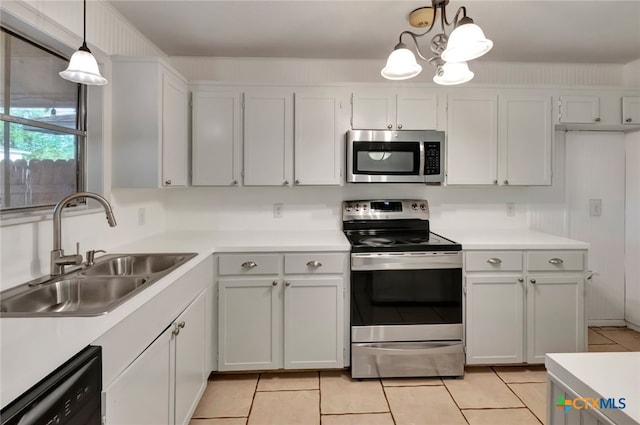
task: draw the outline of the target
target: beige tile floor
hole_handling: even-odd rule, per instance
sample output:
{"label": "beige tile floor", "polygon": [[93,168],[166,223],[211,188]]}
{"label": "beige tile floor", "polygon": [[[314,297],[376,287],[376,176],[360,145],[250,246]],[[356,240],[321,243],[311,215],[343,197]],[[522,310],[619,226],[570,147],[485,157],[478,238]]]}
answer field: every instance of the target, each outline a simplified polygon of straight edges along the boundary
{"label": "beige tile floor", "polygon": [[[219,375],[212,376],[189,425],[444,425],[452,424],[471,425],[539,425],[545,422],[546,374],[543,366],[498,366],[492,367],[467,367],[464,379],[398,379],[352,380],[347,371],[302,372]],[[588,332],[589,351],[640,351],[640,333],[622,327],[591,327]]]}

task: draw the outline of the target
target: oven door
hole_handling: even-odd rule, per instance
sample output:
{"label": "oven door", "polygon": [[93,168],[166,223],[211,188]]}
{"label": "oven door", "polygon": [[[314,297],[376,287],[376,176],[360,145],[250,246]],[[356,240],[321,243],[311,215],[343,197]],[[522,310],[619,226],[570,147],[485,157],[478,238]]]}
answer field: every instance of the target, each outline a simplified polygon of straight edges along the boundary
{"label": "oven door", "polygon": [[392,253],[352,254],[351,291],[352,342],[399,341],[411,341],[441,339],[457,339],[462,337],[462,320],[463,310],[461,252],[443,252],[441,253]]}
{"label": "oven door", "polygon": [[348,170],[347,177],[348,182],[386,182],[390,183],[409,182],[424,182],[424,147],[423,143],[416,141],[351,141],[348,146],[347,161]]}

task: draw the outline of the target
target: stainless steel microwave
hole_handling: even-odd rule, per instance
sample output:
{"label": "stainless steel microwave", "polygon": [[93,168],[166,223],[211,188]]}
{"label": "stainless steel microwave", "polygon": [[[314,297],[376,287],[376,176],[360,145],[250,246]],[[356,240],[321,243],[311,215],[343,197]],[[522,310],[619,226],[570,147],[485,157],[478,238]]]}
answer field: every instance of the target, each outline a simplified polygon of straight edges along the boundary
{"label": "stainless steel microwave", "polygon": [[445,135],[443,131],[419,130],[390,131],[384,130],[349,130],[347,134],[347,181],[354,183],[441,183],[444,179],[444,173],[443,164]]}

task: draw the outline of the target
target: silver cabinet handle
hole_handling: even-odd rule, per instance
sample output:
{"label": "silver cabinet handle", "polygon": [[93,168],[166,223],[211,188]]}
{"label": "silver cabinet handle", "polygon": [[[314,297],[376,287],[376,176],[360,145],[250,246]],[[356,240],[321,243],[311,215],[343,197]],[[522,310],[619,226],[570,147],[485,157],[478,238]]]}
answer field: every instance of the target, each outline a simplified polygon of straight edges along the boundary
{"label": "silver cabinet handle", "polygon": [[310,261],[307,263],[305,264],[309,267],[313,267],[314,268],[321,267],[322,265],[322,263],[314,260],[315,261]]}
{"label": "silver cabinet handle", "polygon": [[272,286],[277,286],[279,282],[276,280],[275,279],[272,283]]}
{"label": "silver cabinet handle", "polygon": [[247,261],[249,262],[243,262],[241,266],[246,269],[251,269],[257,267],[257,263],[256,263],[252,261]]}
{"label": "silver cabinet handle", "polygon": [[547,262],[551,263],[549,264],[558,265],[563,263],[563,260],[559,258],[552,258]]}
{"label": "silver cabinet handle", "polygon": [[288,287],[290,286],[290,282],[289,281],[285,281],[285,286]]}
{"label": "silver cabinet handle", "polygon": [[297,179],[293,182],[296,184],[300,184],[300,180]]}
{"label": "silver cabinet handle", "polygon": [[499,264],[503,263],[501,262],[503,261],[499,258],[492,257],[494,258],[488,258],[487,263],[494,265]]}
{"label": "silver cabinet handle", "polygon": [[518,278],[518,280],[517,278],[518,282],[522,283],[523,281],[524,283],[524,279],[522,278]]}
{"label": "silver cabinet handle", "polygon": [[283,185],[288,185],[289,184],[288,180],[285,180],[283,183]]}
{"label": "silver cabinet handle", "polygon": [[186,326],[186,322],[185,321],[181,321],[178,325],[179,328],[181,329],[185,327]]}
{"label": "silver cabinet handle", "polygon": [[504,180],[503,183],[503,184],[508,185],[509,183],[509,181],[508,180]]}
{"label": "silver cabinet handle", "polygon": [[530,279],[530,283],[535,284],[536,284],[536,280],[534,279]]}
{"label": "silver cabinet handle", "polygon": [[498,180],[494,180],[491,182],[495,185],[499,184],[498,183]]}
{"label": "silver cabinet handle", "polygon": [[390,129],[394,128],[393,127],[393,125],[392,124],[388,124],[387,128]]}
{"label": "silver cabinet handle", "polygon": [[237,180],[233,180],[231,183],[231,185],[237,185],[238,183],[238,181]]}
{"label": "silver cabinet handle", "polygon": [[632,122],[632,118],[628,118],[624,121],[628,123]]}
{"label": "silver cabinet handle", "polygon": [[172,335],[175,336],[179,335],[180,331],[180,327],[179,324],[175,323],[174,324],[174,329],[172,331]]}
{"label": "silver cabinet handle", "polygon": [[596,122],[600,122],[601,120],[601,118],[599,117],[597,117],[593,120]]}
{"label": "silver cabinet handle", "polygon": [[398,129],[402,129],[403,128],[402,124],[398,124],[397,128],[398,126]]}
{"label": "silver cabinet handle", "polygon": [[165,185],[171,185],[171,183],[172,183],[170,179],[165,181]]}

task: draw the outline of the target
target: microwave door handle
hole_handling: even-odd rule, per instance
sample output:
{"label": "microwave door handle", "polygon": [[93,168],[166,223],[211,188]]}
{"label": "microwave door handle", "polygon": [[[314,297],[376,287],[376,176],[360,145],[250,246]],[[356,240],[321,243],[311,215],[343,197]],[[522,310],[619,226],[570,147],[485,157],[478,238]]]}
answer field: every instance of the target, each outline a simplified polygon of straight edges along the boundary
{"label": "microwave door handle", "polygon": [[424,176],[425,158],[425,152],[424,143],[420,141],[419,146],[419,171],[418,175],[420,176]]}

